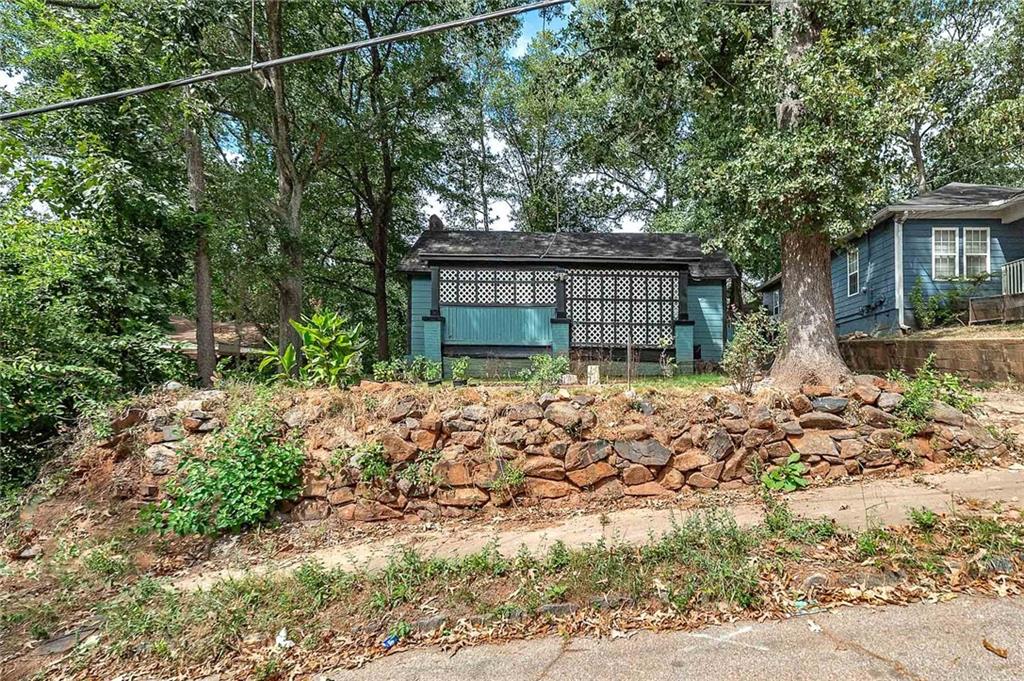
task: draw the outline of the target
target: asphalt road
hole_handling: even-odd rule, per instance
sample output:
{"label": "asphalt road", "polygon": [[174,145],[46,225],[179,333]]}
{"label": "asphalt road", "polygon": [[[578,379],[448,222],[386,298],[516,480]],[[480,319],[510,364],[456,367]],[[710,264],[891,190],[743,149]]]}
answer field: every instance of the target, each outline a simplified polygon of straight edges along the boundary
{"label": "asphalt road", "polygon": [[[854,607],[778,622],[746,623],[691,632],[643,633],[613,640],[551,638],[461,649],[454,657],[435,649],[401,651],[356,670],[331,672],[317,677],[318,681],[396,680],[493,681],[631,679],[698,679],[702,681],[768,679],[777,680],[944,680],[989,681],[1024,678],[1024,600],[962,597],[946,603],[877,608]],[[1005,659],[983,647],[984,640],[1008,653]]]}

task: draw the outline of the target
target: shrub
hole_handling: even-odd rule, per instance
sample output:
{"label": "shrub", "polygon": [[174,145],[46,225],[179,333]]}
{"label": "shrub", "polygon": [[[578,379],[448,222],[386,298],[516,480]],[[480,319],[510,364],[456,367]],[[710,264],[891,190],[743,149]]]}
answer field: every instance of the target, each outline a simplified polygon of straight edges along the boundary
{"label": "shrub", "polygon": [[[332,311],[317,311],[311,316],[303,316],[301,321],[289,320],[292,327],[299,333],[302,340],[302,354],[304,358],[298,373],[303,382],[315,385],[336,386],[343,385],[358,372],[360,365],[360,353],[366,343],[361,337],[362,329],[361,323],[349,328],[347,319]],[[278,346],[268,342],[270,348],[261,352],[266,356],[260,364],[260,371],[273,367],[279,377],[287,379],[294,375],[298,354],[291,344],[280,353]]]}
{"label": "shrub", "polygon": [[373,364],[372,371],[374,380],[380,382],[392,382],[405,380],[406,376],[407,362],[402,358],[393,358],[389,360],[381,360]]}
{"label": "shrub", "polygon": [[569,357],[562,355],[535,354],[530,357],[530,367],[521,371],[518,377],[526,383],[532,385],[555,385],[560,383],[561,376],[569,371]]}
{"label": "shrub", "polygon": [[968,298],[973,294],[980,284],[987,280],[988,275],[974,278],[950,280],[950,288],[927,297],[924,291],[924,281],[922,277],[917,278],[909,296],[912,309],[918,325],[923,329],[927,329],[951,325],[958,321],[961,314],[966,308]]}
{"label": "shrub", "polygon": [[722,367],[740,392],[747,394],[751,392],[756,375],[767,368],[780,348],[784,337],[782,324],[761,307],[749,313],[737,315],[733,325],[733,337],[723,353]]}
{"label": "shrub", "polygon": [[979,398],[971,394],[961,378],[954,374],[938,372],[935,368],[935,355],[931,354],[917,371],[912,380],[900,372],[891,372],[888,378],[905,385],[902,403],[895,409],[899,419],[898,428],[907,435],[917,432],[925,420],[929,418],[935,401],[942,402],[967,413],[979,402]]}
{"label": "shrub", "polygon": [[189,454],[182,459],[177,477],[167,485],[169,499],[146,508],[143,519],[160,532],[171,531],[181,535],[195,534],[210,535],[228,531],[236,531],[263,523],[281,501],[295,499],[301,490],[304,453],[299,443],[281,434],[279,424],[264,401],[258,400],[235,413],[225,430],[211,436],[205,459]]}
{"label": "shrub", "polygon": [[470,362],[470,357],[460,357],[452,361],[451,371],[453,380],[462,381],[466,379]]}
{"label": "shrub", "polygon": [[360,471],[360,476],[363,481],[370,482],[377,480],[386,480],[391,472],[391,467],[384,454],[383,447],[380,443],[368,443],[357,449],[356,464]]}

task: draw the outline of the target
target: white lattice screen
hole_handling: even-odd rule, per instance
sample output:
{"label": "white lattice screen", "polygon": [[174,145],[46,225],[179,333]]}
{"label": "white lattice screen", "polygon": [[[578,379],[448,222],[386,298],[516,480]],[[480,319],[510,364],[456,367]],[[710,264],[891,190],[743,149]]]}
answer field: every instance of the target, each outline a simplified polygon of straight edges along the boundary
{"label": "white lattice screen", "polygon": [[678,273],[673,271],[629,270],[589,270],[571,269],[567,278],[567,312],[571,322],[571,345],[576,346],[626,346],[629,342],[638,347],[655,347],[674,344],[674,322],[678,314]]}
{"label": "white lattice screen", "polygon": [[456,269],[440,269],[440,304],[525,305],[554,305],[556,296],[555,287],[555,272],[548,270]]}

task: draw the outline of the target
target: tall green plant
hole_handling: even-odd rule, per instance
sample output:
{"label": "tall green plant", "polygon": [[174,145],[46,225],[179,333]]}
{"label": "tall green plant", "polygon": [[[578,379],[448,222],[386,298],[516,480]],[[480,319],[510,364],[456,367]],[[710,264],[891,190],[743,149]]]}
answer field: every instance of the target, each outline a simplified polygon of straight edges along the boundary
{"label": "tall green plant", "polygon": [[[298,369],[299,380],[314,385],[337,386],[343,385],[359,371],[361,351],[367,343],[362,338],[362,324],[349,327],[347,319],[332,311],[319,311],[310,316],[303,316],[302,321],[291,320],[290,324],[299,334],[302,341],[301,355],[305,359]],[[279,378],[287,379],[294,375],[300,354],[290,343],[282,352],[271,342],[270,348],[260,352],[265,356],[260,365],[261,372],[273,368]]]}

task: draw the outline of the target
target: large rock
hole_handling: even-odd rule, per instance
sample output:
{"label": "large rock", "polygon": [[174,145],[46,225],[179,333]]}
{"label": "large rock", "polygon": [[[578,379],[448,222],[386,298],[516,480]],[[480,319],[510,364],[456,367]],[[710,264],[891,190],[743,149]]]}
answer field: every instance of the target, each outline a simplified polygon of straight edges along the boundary
{"label": "large rock", "polygon": [[624,495],[624,489],[621,481],[614,477],[605,480],[597,485],[591,494],[593,499],[600,500],[613,500],[622,498]]}
{"label": "large rock", "polygon": [[497,444],[518,447],[527,440],[530,431],[523,425],[500,424],[487,430]]}
{"label": "large rock", "polygon": [[582,488],[587,487],[591,487],[603,480],[616,476],[618,472],[617,469],[606,462],[602,461],[580,469],[567,472],[568,479],[574,484]]}
{"label": "large rock", "polygon": [[478,404],[473,404],[463,407],[461,413],[462,418],[469,421],[478,422],[489,420],[490,412],[485,406]]}
{"label": "large rock", "polygon": [[881,394],[881,390],[872,383],[858,383],[853,386],[849,392],[849,396],[854,399],[859,401],[864,404],[872,405],[876,404]]}
{"label": "large rock", "polygon": [[885,411],[891,411],[897,408],[903,401],[903,395],[893,392],[881,392],[876,403],[879,408]]}
{"label": "large rock", "polygon": [[687,472],[712,463],[711,457],[701,450],[697,449],[691,449],[676,455],[672,458],[671,463],[673,468],[682,472]]}
{"label": "large rock", "polygon": [[457,488],[439,490],[435,496],[436,502],[444,506],[467,507],[481,506],[489,500],[488,494],[476,487],[459,487]]}
{"label": "large rock", "polygon": [[381,443],[384,449],[384,452],[388,460],[393,463],[407,462],[415,458],[419,450],[416,445],[399,437],[398,435],[392,432],[386,432],[381,438]]}
{"label": "large rock", "polygon": [[676,491],[682,488],[685,484],[685,475],[677,469],[671,467],[667,467],[662,472],[657,479],[658,483],[667,490]]}
{"label": "large rock", "polygon": [[673,493],[656,482],[652,481],[637,485],[626,486],[624,490],[625,494],[629,496],[667,496]]}
{"label": "large rock", "polygon": [[812,400],[812,406],[816,411],[834,414],[839,414],[843,412],[849,403],[848,398],[827,396]]}
{"label": "large rock", "polygon": [[186,436],[183,430],[180,426],[174,425],[151,429],[147,434],[146,439],[148,444],[157,444],[181,441]]}
{"label": "large rock", "polygon": [[867,447],[863,441],[858,439],[851,439],[849,440],[843,440],[840,444],[840,457],[845,460],[851,459],[855,459],[861,456]]}
{"label": "large rock", "polygon": [[960,411],[951,406],[939,401],[934,401],[932,407],[930,415],[932,420],[939,423],[942,423],[956,427],[963,427],[966,421],[965,415]]}
{"label": "large rock", "polygon": [[717,480],[709,477],[698,471],[689,475],[687,479],[687,484],[692,487],[700,489],[708,489],[716,487],[719,484]]}
{"label": "large rock", "polygon": [[552,457],[542,456],[531,456],[526,458],[522,466],[522,469],[526,476],[554,480],[560,480],[565,478],[566,474],[562,461]]}
{"label": "large rock", "polygon": [[331,506],[325,499],[304,499],[298,503],[292,511],[292,516],[295,520],[302,521],[310,521],[321,520],[327,517],[331,511]]}
{"label": "large rock", "polygon": [[801,436],[791,436],[787,439],[794,450],[804,455],[833,456],[837,454],[836,446],[834,441],[827,432],[810,431]]}
{"label": "large rock", "polygon": [[904,439],[904,435],[899,430],[893,429],[879,429],[870,434],[868,439],[871,444],[881,449],[889,449]]}
{"label": "large rock", "polygon": [[149,447],[145,450],[146,466],[149,473],[156,476],[166,475],[173,471],[177,463],[177,454],[175,450],[162,444],[157,444]]}
{"label": "large rock", "polygon": [[437,444],[438,438],[436,433],[430,430],[418,429],[410,432],[410,438],[413,444],[421,451],[428,451],[434,449]]}
{"label": "large rock", "polygon": [[471,431],[457,431],[452,433],[450,437],[450,441],[456,444],[460,444],[468,448],[478,448],[484,444],[484,434],[479,431],[473,430]]}
{"label": "large rock", "polygon": [[638,485],[653,480],[654,476],[647,467],[639,464],[632,464],[625,469],[622,474],[622,480],[627,485]]}
{"label": "large rock", "polygon": [[820,411],[813,411],[803,415],[799,419],[800,426],[805,429],[838,429],[845,428],[849,425],[847,421],[840,417],[832,413]]}
{"label": "large rock", "polygon": [[565,455],[565,467],[567,471],[579,469],[607,459],[611,452],[611,448],[608,442],[601,440],[596,440],[578,443],[573,443],[568,449]]}
{"label": "large rock", "polygon": [[471,464],[463,461],[452,461],[444,460],[437,463],[434,468],[435,473],[443,483],[454,487],[471,485],[473,480]]}
{"label": "large rock", "polygon": [[537,498],[560,498],[568,495],[578,490],[573,485],[567,482],[528,477],[525,484],[527,493],[531,496]]}
{"label": "large rock", "polygon": [[650,439],[641,441],[616,441],[614,447],[616,454],[621,458],[636,464],[647,466],[660,467],[667,464],[672,455],[671,451],[655,439]]}
{"label": "large rock", "polygon": [[720,461],[732,454],[735,448],[731,437],[725,429],[718,429],[709,438],[705,448],[705,453],[715,461]]}
{"label": "large rock", "polygon": [[539,419],[543,417],[544,410],[538,404],[531,402],[523,402],[514,404],[508,406],[505,413],[506,417],[509,421],[518,422],[526,421],[532,419]]}
{"label": "large rock", "polygon": [[750,427],[750,423],[746,419],[738,418],[730,418],[728,419],[722,419],[720,422],[721,426],[725,428],[726,431],[732,434],[741,434],[747,431]]}
{"label": "large rock", "polygon": [[396,423],[407,418],[420,418],[423,414],[422,410],[418,407],[415,398],[408,397],[400,400],[394,405],[389,416],[392,423]]}
{"label": "large rock", "polygon": [[802,394],[796,394],[790,398],[790,405],[793,411],[796,415],[800,415],[812,411],[813,407],[810,398]]}
{"label": "large rock", "polygon": [[552,402],[544,411],[544,418],[562,428],[567,428],[575,426],[580,423],[580,416],[579,411],[568,402]]}
{"label": "large rock", "polygon": [[621,426],[614,430],[614,440],[633,441],[643,440],[651,436],[651,431],[648,425],[643,423],[635,423]]}
{"label": "large rock", "polygon": [[858,411],[859,418],[863,423],[876,428],[886,428],[893,424],[897,420],[895,416],[876,407],[867,405],[861,407]]}

